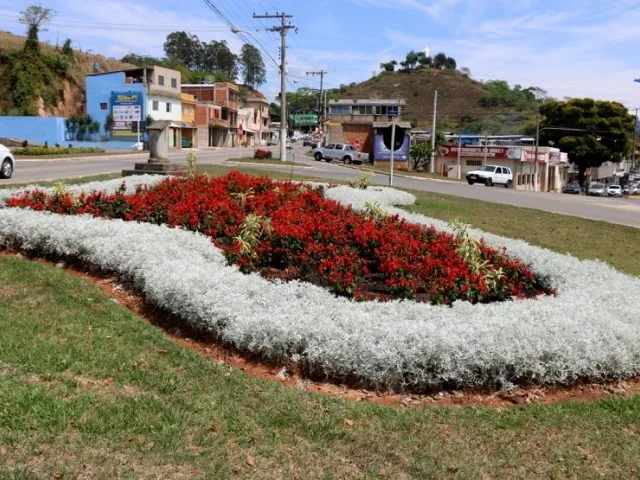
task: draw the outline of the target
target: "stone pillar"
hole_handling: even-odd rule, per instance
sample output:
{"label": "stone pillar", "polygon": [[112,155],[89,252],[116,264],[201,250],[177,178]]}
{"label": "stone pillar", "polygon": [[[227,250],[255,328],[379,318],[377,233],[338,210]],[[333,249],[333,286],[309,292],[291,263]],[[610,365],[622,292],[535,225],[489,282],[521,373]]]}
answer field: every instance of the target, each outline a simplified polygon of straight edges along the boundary
{"label": "stone pillar", "polygon": [[168,163],[169,161],[168,155],[169,151],[168,142],[168,128],[149,128],[148,130],[149,138],[150,156],[148,162],[151,163]]}

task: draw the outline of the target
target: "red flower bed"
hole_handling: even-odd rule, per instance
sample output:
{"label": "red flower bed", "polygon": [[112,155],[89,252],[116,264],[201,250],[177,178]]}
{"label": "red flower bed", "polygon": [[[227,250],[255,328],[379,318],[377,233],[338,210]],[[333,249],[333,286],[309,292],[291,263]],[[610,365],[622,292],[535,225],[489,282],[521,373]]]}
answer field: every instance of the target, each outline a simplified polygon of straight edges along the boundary
{"label": "red flower bed", "polygon": [[272,157],[272,151],[260,149],[255,151],[253,159],[271,159]]}
{"label": "red flower bed", "polygon": [[[267,276],[286,280],[299,279],[325,286],[337,294],[363,299],[412,299],[446,305],[458,299],[474,302],[484,302],[551,293],[524,265],[510,258],[505,251],[500,252],[480,244],[481,260],[487,264],[481,271],[466,262],[457,251],[459,241],[449,234],[409,223],[395,216],[377,220],[364,216],[323,197],[322,192],[305,186],[232,172],[221,178],[198,176],[187,178],[169,178],[152,187],[137,189],[136,193],[126,195],[123,189],[113,194],[95,192],[74,198],[69,193],[49,195],[41,191],[35,191],[10,199],[9,206],[46,210],[62,214],[90,214],[95,216],[161,224],[200,232],[211,237],[216,245],[224,251],[229,261],[238,264],[245,271],[258,271]],[[497,268],[503,273],[490,279]],[[253,223],[253,238],[248,225]]]}

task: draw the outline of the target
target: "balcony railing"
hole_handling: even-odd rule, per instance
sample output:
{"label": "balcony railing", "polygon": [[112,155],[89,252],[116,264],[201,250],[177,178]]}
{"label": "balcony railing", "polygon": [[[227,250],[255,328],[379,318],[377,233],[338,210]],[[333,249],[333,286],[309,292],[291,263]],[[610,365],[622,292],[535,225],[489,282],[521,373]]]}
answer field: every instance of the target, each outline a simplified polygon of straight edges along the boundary
{"label": "balcony railing", "polygon": [[212,126],[217,126],[222,127],[229,128],[230,126],[229,120],[225,120],[220,118],[209,117],[209,125]]}

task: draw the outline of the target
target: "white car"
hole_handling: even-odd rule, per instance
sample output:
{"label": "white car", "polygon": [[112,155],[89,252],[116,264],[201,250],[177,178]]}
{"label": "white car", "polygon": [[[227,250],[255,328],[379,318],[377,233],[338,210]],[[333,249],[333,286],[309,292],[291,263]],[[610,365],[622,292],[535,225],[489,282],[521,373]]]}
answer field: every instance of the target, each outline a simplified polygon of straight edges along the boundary
{"label": "white car", "polygon": [[607,192],[608,197],[623,197],[623,191],[621,186],[619,185],[609,185]]}
{"label": "white car", "polygon": [[1,144],[0,145],[0,179],[8,179],[12,177],[14,170],[15,172],[16,163],[15,159],[8,148]]}
{"label": "white car", "polygon": [[485,165],[479,169],[468,172],[466,176],[467,181],[471,186],[475,183],[482,183],[487,186],[491,186],[494,184],[501,184],[505,186],[505,188],[510,188],[513,184],[513,174],[510,168],[506,167],[490,165]]}

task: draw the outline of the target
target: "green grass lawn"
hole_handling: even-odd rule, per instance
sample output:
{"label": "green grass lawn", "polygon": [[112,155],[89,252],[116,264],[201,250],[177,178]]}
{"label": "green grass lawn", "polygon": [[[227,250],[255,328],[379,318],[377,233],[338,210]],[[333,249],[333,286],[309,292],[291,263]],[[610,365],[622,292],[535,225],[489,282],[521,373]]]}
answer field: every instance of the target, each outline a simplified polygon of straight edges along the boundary
{"label": "green grass lawn", "polygon": [[[59,268],[10,256],[0,257],[0,479],[63,478],[248,478],[252,479],[405,478],[532,478],[640,478],[640,397],[606,399],[584,404],[536,405],[502,408],[393,408],[326,397],[256,379],[206,359],[172,342],[165,334],[106,297],[98,287]],[[585,258],[600,258],[627,272],[640,275],[640,235],[637,229],[542,212],[442,195],[415,192],[419,199],[413,210],[448,221],[456,216],[488,231],[524,239],[532,243]],[[209,166],[203,169],[216,176],[232,168]],[[268,172],[273,177],[288,178],[287,174]]]}
{"label": "green grass lawn", "polygon": [[408,207],[407,210],[448,221],[454,218],[459,218],[481,230],[509,237],[522,239],[532,244],[563,253],[569,253],[581,259],[598,259],[606,262],[620,270],[640,277],[640,229],[598,221],[563,215],[537,210],[432,193],[412,191],[417,197],[416,205]]}
{"label": "green grass lawn", "polygon": [[77,478],[407,478],[635,478],[640,467],[640,398],[610,399],[588,404],[513,407],[499,410],[486,408],[389,408],[316,395],[256,379],[203,358],[173,343],[161,332],[107,298],[99,288],[59,268],[12,257],[0,256],[0,312],[3,331],[0,340],[0,478]]}

